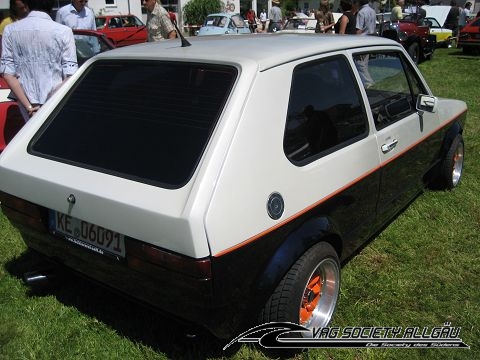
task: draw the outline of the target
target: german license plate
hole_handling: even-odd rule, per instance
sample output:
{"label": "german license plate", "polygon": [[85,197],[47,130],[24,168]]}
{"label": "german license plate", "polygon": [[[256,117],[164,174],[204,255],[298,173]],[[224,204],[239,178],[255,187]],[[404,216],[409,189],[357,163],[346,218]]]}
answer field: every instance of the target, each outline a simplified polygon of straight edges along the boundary
{"label": "german license plate", "polygon": [[61,236],[70,242],[87,249],[103,255],[112,256],[117,259],[125,257],[125,242],[124,235],[102,227],[68,215],[55,211],[50,211],[50,229],[53,234]]}

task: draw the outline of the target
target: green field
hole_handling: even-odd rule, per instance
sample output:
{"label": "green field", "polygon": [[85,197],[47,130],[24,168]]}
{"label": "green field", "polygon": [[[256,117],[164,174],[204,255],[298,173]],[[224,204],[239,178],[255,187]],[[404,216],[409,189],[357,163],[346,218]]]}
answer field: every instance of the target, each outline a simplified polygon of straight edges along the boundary
{"label": "green field", "polygon": [[[442,192],[426,191],[405,211],[343,268],[341,294],[331,326],[416,326],[420,328],[441,326],[446,322],[461,329],[460,337],[470,346],[470,350],[436,349],[347,349],[310,350],[296,355],[298,359],[480,359],[480,353],[480,166],[480,56],[463,56],[457,49],[438,49],[432,61],[421,63],[420,68],[436,96],[462,99],[468,103],[469,111],[464,136],[466,149],[464,177],[459,187],[453,191]],[[63,286],[41,293],[31,293],[21,280],[23,272],[35,269],[37,258],[27,250],[16,230],[0,215],[0,360],[33,359],[253,359],[268,359],[277,356],[265,354],[257,348],[244,345],[223,353],[222,348],[227,342],[215,340],[201,331],[194,337],[186,335],[194,331],[78,277],[68,276]]]}

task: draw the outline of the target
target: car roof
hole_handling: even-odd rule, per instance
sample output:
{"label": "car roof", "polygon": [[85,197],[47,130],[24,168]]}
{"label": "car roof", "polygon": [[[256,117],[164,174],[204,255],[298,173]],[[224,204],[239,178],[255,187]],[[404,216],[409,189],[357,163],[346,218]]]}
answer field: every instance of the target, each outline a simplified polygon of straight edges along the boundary
{"label": "car roof", "polygon": [[240,14],[236,13],[211,13],[213,14],[208,14],[207,17],[214,16],[223,16],[230,17],[235,16]]}
{"label": "car roof", "polygon": [[376,36],[343,35],[327,34],[272,34],[231,35],[227,36],[222,35],[203,37],[188,37],[191,46],[181,48],[181,40],[177,39],[134,45],[113,50],[99,55],[97,59],[109,58],[126,59],[141,59],[187,61],[240,65],[250,63],[256,63],[260,71],[297,59],[319,54],[341,50],[363,47],[383,45],[388,45],[402,48],[399,44],[391,40]]}
{"label": "car roof", "polygon": [[132,16],[136,16],[133,14],[109,14],[107,15],[97,15],[94,17],[99,18],[104,18],[119,17]]}

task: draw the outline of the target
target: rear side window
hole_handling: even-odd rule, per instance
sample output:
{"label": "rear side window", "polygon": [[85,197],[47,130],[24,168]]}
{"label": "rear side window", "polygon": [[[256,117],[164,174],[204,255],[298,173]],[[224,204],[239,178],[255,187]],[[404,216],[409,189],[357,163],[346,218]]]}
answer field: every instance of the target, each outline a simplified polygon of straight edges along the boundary
{"label": "rear side window", "polygon": [[338,56],[301,65],[294,69],[284,137],[284,152],[289,160],[296,165],[301,166],[309,163],[323,156],[362,138],[368,134],[368,122],[358,86],[348,62],[344,57]]}
{"label": "rear side window", "polygon": [[229,95],[237,75],[235,67],[190,63],[147,61],[98,61],[89,69],[35,136],[29,148],[30,153],[63,162],[167,188],[179,188],[188,182],[193,173]]}

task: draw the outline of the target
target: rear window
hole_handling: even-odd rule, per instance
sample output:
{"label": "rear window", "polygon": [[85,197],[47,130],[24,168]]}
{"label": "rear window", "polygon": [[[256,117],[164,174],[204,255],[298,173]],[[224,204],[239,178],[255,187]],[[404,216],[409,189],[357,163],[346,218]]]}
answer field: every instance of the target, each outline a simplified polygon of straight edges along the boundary
{"label": "rear window", "polygon": [[188,182],[194,172],[236,79],[237,71],[234,67],[191,63],[147,61],[98,61],[90,67],[35,136],[28,149],[31,154],[167,188],[179,188]]}

